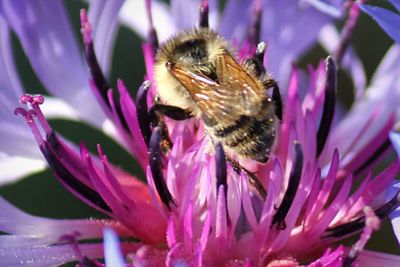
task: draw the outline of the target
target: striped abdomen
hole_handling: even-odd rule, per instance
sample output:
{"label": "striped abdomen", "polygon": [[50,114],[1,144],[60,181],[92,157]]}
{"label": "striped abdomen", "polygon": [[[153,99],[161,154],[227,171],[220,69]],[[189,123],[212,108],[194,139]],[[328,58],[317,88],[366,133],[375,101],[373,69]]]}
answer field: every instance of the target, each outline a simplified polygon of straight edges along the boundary
{"label": "striped abdomen", "polygon": [[275,138],[275,108],[270,98],[263,100],[263,107],[256,116],[250,116],[242,115],[238,120],[234,121],[230,124],[223,125],[218,123],[210,123],[209,121],[205,120],[208,130],[214,141],[221,142],[225,149],[245,158],[249,158],[261,162],[266,162]]}

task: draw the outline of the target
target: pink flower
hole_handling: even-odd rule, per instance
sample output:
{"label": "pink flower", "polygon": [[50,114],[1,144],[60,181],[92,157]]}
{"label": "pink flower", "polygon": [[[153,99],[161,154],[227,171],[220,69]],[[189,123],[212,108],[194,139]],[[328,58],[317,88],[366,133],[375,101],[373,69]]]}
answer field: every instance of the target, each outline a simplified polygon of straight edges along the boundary
{"label": "pink flower", "polygon": [[[78,149],[70,145],[49,126],[40,106],[45,105],[43,96],[25,94],[19,99],[25,107],[16,108],[15,113],[23,116],[55,176],[72,193],[87,204],[109,216],[110,220],[52,220],[30,216],[13,207],[4,200],[0,201],[0,231],[5,232],[0,243],[0,261],[10,266],[20,263],[33,266],[55,265],[77,260],[81,266],[101,266],[97,259],[104,257],[102,244],[86,241],[101,237],[105,225],[105,252],[107,266],[122,266],[121,254],[129,266],[269,266],[364,266],[367,261],[372,267],[388,263],[394,266],[400,262],[399,256],[367,251],[363,248],[373,232],[379,230],[380,223],[400,205],[399,191],[386,203],[378,197],[390,186],[400,169],[399,160],[394,160],[379,172],[376,167],[388,152],[394,152],[388,136],[396,122],[395,110],[391,110],[385,117],[380,112],[382,101],[368,114],[354,114],[366,117],[357,120],[358,127],[353,129],[349,117],[341,118],[335,112],[336,72],[335,58],[329,57],[315,68],[309,67],[307,84],[300,84],[297,67],[292,68],[284,102],[282,119],[277,128],[277,140],[266,165],[248,160],[239,162],[257,176],[258,185],[249,172],[239,170],[225,159],[224,148],[220,145],[213,146],[209,136],[204,134],[204,123],[197,119],[180,121],[164,118],[172,146],[164,152],[162,128],[151,124],[149,112],[158,91],[153,82],[153,69],[157,40],[156,32],[151,24],[149,39],[143,46],[149,80],[142,84],[134,102],[121,79],[117,83],[118,94],[109,87],[96,57],[92,39],[92,27],[83,9],[81,17],[85,54],[91,76],[90,83],[92,90],[107,116],[113,123],[123,144],[135,157],[146,174],[147,184],[109,163],[105,152],[98,144],[98,155],[91,155],[83,142]],[[259,21],[256,16],[251,33],[238,49],[240,60],[253,56],[259,37]],[[200,14],[201,26],[208,26],[208,1],[201,1]],[[357,241],[348,248],[340,243],[343,239],[360,234]],[[110,228],[114,229],[120,237],[137,239],[137,241],[122,240],[119,246]],[[351,135],[344,136],[343,132],[351,130]],[[255,4],[256,14],[262,10]],[[374,127],[379,118],[381,125]],[[306,89],[305,97],[299,96]]]}

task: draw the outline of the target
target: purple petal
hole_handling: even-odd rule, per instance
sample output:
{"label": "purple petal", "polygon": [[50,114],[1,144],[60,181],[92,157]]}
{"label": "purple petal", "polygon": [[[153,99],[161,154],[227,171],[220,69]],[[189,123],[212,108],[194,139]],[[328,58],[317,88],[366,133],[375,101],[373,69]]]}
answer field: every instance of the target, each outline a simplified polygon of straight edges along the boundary
{"label": "purple petal", "polygon": [[343,0],[304,0],[304,2],[306,2],[313,6],[320,11],[329,15],[333,17],[339,18],[342,14]]}
{"label": "purple petal", "polygon": [[89,15],[89,19],[92,23],[93,27],[93,40],[95,48],[97,58],[103,71],[106,75],[108,73],[111,61],[112,49],[115,39],[117,31],[118,26],[117,22],[118,14],[122,5],[124,2],[124,0],[96,0],[94,1],[90,1]]}
{"label": "purple petal", "polygon": [[198,21],[198,17],[199,13],[198,14],[199,6],[199,1],[191,0],[172,0],[171,3],[171,16],[175,23],[175,25],[178,29],[182,30],[183,29],[188,29],[192,28],[196,26]]}
{"label": "purple petal", "polygon": [[[366,75],[361,61],[353,48],[348,48],[345,53],[342,64],[343,68],[347,71],[352,78],[355,86],[355,90],[354,94],[357,101],[364,93],[366,82]],[[319,37],[319,40],[322,46],[327,50],[329,54],[333,54],[339,43],[340,39],[340,35],[334,25],[328,25],[323,28]]]}
{"label": "purple petal", "polygon": [[[99,126],[103,123],[104,117],[89,88],[87,71],[83,63],[79,50],[77,46],[64,9],[61,1],[42,2],[20,1],[1,1],[1,10],[8,24],[16,33],[29,59],[36,74],[49,92],[64,99],[79,111],[82,117],[93,124]],[[64,75],[68,72],[68,78]]]}
{"label": "purple petal", "polygon": [[378,7],[365,4],[358,3],[358,4],[361,9],[362,10],[369,15],[384,29],[386,33],[398,43],[400,43],[400,29],[398,25],[400,25],[400,15],[386,9]]}
{"label": "purple petal", "polygon": [[359,266],[384,267],[382,266],[398,266],[400,261],[400,256],[391,254],[372,251],[366,250],[362,250],[359,255],[358,260]]}
{"label": "purple petal", "polygon": [[[46,246],[28,246],[20,248],[8,247],[9,246],[0,247],[0,261],[3,266],[12,267],[28,266],[30,267],[59,266],[69,262],[75,261],[77,260],[77,256],[71,248],[70,244],[56,246],[52,245]],[[80,244],[79,247],[80,251],[86,256],[90,258],[100,258],[103,256],[101,244]]]}
{"label": "purple petal", "polygon": [[[287,80],[290,73],[290,67],[293,62],[314,44],[322,27],[327,24],[333,21],[332,17],[322,13],[314,8],[313,6],[307,5],[294,4],[292,0],[288,0],[274,1],[270,0],[265,2],[263,9],[263,15],[261,39],[268,43],[267,66],[275,78],[283,83],[282,89],[286,91]],[[307,28],[307,35],[302,31]]]}
{"label": "purple petal", "polygon": [[[143,38],[147,38],[149,27],[148,19],[146,13],[145,5],[145,1],[130,0],[126,0],[123,6],[119,15],[121,22],[131,28],[135,32]],[[154,20],[154,26],[157,32],[158,37],[161,42],[165,41],[169,37],[173,34],[176,30],[175,26],[171,18],[168,5],[161,1],[152,1],[152,13]]]}
{"label": "purple petal", "polygon": [[109,228],[105,228],[104,231],[104,246],[105,262],[106,266],[120,267],[124,267],[125,265],[124,260],[118,238],[116,234],[113,230]]}
{"label": "purple petal", "polygon": [[396,0],[388,0],[393,6],[397,8],[398,11],[400,11],[400,1]]}

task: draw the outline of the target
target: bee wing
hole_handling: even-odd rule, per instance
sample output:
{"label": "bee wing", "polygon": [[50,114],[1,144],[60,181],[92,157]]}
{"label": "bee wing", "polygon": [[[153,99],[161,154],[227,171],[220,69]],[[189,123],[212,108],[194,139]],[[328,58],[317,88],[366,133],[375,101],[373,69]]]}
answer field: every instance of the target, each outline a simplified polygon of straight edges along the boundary
{"label": "bee wing", "polygon": [[170,67],[170,71],[188,91],[191,96],[196,102],[201,111],[210,118],[216,121],[229,124],[239,119],[241,115],[252,116],[258,114],[262,106],[262,101],[265,97],[265,93],[262,88],[232,57],[228,52],[222,54],[216,64],[216,68],[217,82],[203,75],[182,69],[176,65]]}

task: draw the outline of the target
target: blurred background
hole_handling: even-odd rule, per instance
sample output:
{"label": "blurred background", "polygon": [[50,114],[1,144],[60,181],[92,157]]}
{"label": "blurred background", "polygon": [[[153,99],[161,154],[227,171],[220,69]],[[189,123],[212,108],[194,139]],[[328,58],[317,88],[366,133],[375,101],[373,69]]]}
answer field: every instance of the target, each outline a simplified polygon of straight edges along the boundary
{"label": "blurred background", "polygon": [[[81,218],[94,217],[99,218],[103,216],[74,197],[61,186],[49,170],[31,175],[17,183],[5,186],[0,188],[0,195],[21,209],[33,215],[55,218]],[[142,40],[133,32],[122,25],[118,33],[112,61],[112,70],[109,79],[110,84],[115,88],[117,78],[123,79],[133,95],[143,81],[144,73],[144,62],[141,47]],[[101,143],[110,161],[136,176],[143,178],[143,174],[133,158],[122,148],[101,132],[88,126],[73,121],[61,120],[50,120],[51,125],[61,134],[76,143],[84,141],[90,150],[94,152],[97,144]],[[354,35],[353,44],[364,65],[368,80],[370,79],[383,56],[393,42],[366,14],[361,14]],[[20,44],[14,34],[13,38],[14,54],[23,84],[27,91],[31,93],[47,94],[43,86],[37,78],[25,56]],[[400,254],[399,246],[392,233],[389,222],[385,221],[383,225],[384,230],[375,234],[367,247],[375,250]],[[347,110],[353,101],[353,87],[350,77],[340,71],[339,76],[338,92],[340,101]],[[67,0],[63,2],[67,8],[77,39],[81,41],[79,14],[79,9],[88,7],[85,2],[76,0]],[[304,68],[309,64],[315,65],[328,54],[317,44],[298,62],[299,66]],[[382,1],[370,1],[371,4],[382,5]],[[336,27],[341,28],[344,22],[340,22]]]}

